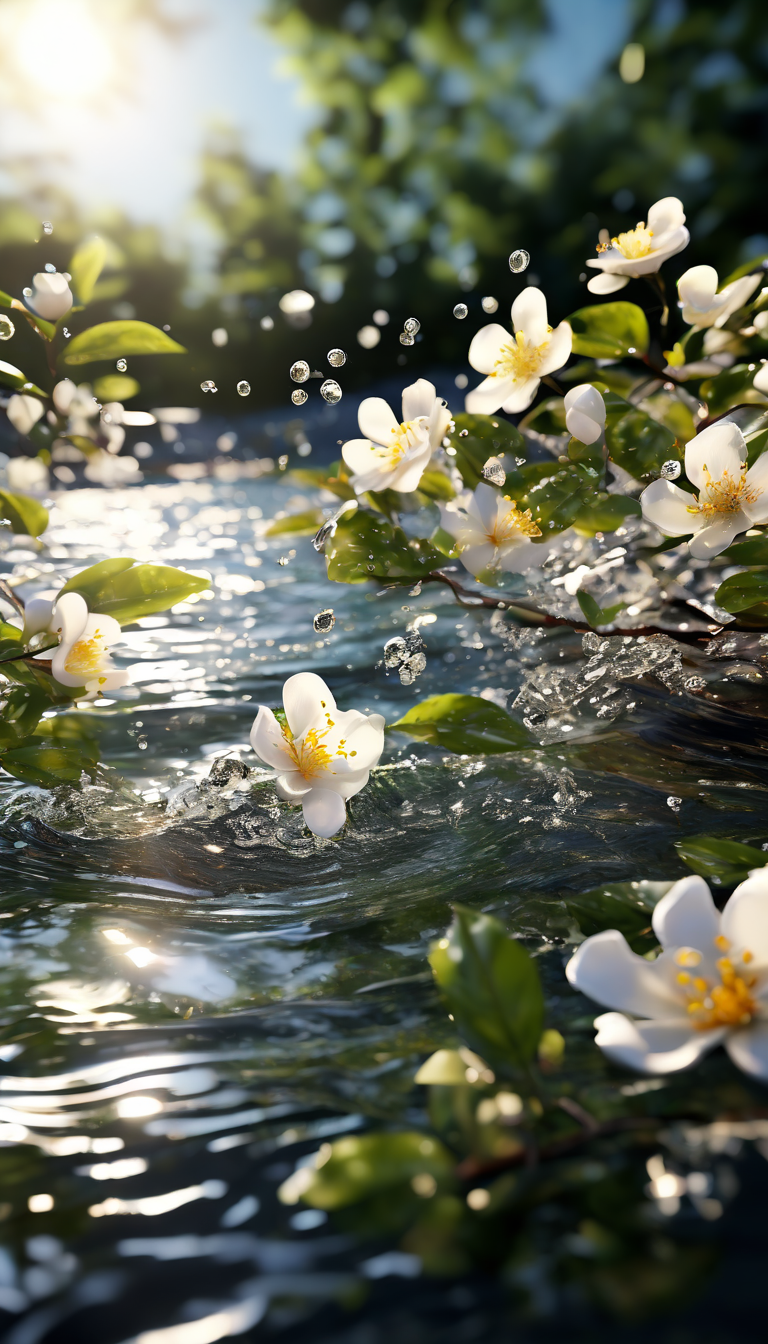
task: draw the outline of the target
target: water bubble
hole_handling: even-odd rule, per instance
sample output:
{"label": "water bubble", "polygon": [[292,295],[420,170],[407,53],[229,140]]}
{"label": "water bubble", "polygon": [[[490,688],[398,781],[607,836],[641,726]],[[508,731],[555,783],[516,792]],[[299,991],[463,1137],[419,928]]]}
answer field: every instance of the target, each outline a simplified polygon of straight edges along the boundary
{"label": "water bubble", "polygon": [[51,235],[53,232],[53,226],[52,222],[46,220],[42,222],[42,226],[43,232],[47,235]]}
{"label": "water bubble", "polygon": [[413,346],[415,342],[415,338],[407,332],[401,333],[399,338],[402,345],[407,346]]}
{"label": "water bubble", "polygon": [[681,475],[681,463],[676,460],[668,460],[662,465],[660,473],[661,478],[668,480],[675,480]]}
{"label": "water bubble", "polygon": [[26,298],[32,297],[33,291],[31,287],[25,287],[22,291],[23,296]]}
{"label": "water bubble", "polygon": [[499,487],[503,487],[506,481],[506,472],[500,459],[495,456],[491,456],[485,463],[482,469],[482,475],[485,480]]}
{"label": "water bubble", "polygon": [[667,805],[672,811],[678,812],[682,805],[682,798],[675,796],[669,796],[666,800]]}
{"label": "water bubble", "polygon": [[216,393],[218,390],[216,385],[213,380],[208,379],[200,383],[201,390],[205,393]]}
{"label": "water bubble", "polygon": [[530,262],[530,254],[524,249],[516,249],[509,257],[509,264],[510,270],[514,273],[520,273],[526,270]]}
{"label": "water bubble", "polygon": [[338,404],[342,397],[342,389],[335,380],[329,379],[321,383],[320,392],[325,401],[332,405]]}
{"label": "water bubble", "polygon": [[492,296],[487,296],[482,298],[481,303],[482,308],[485,313],[490,314],[497,312],[499,305],[498,300]]}
{"label": "water bubble", "polygon": [[411,685],[415,681],[417,673],[409,668],[407,665],[403,665],[400,669],[399,674],[401,684],[405,686]]}
{"label": "water bubble", "polygon": [[413,655],[408,661],[407,668],[417,675],[425,670],[427,665],[426,655],[420,652]]}
{"label": "water bubble", "polygon": [[302,388],[295,388],[291,394],[291,399],[294,405],[303,405],[308,399],[308,394],[306,390]]}
{"label": "water bubble", "polygon": [[274,319],[268,315],[260,318],[260,328],[264,331],[272,331],[274,328]]}
{"label": "water bubble", "polygon": [[71,337],[71,333],[65,325],[62,329],[64,337],[68,339]]}
{"label": "water bubble", "polygon": [[313,619],[313,627],[316,633],[325,633],[331,630],[335,624],[335,617],[333,609],[328,608],[321,611],[316,614]]}
{"label": "water bubble", "polygon": [[126,372],[128,366],[126,358],[119,358],[116,362],[116,370],[122,373]]}
{"label": "water bubble", "polygon": [[243,397],[248,396],[251,391],[251,385],[246,380],[242,380],[237,383],[236,389],[238,394]]}
{"label": "water bubble", "polygon": [[455,318],[462,320],[466,318],[468,314],[468,308],[466,304],[462,303],[457,303],[453,309],[453,314]]}
{"label": "water bubble", "polygon": [[302,359],[294,363],[290,369],[290,376],[293,381],[297,383],[304,383],[310,377],[310,369],[308,363]]}
{"label": "water bubble", "polygon": [[706,689],[707,683],[705,679],[699,676],[691,676],[684,683],[685,689],[691,692],[696,692]]}
{"label": "water bubble", "polygon": [[44,268],[46,273],[51,274],[56,273],[56,269],[55,265],[49,262],[50,263],[46,263]]}
{"label": "water bubble", "polygon": [[334,348],[329,351],[327,355],[328,362],[334,367],[342,367],[346,362],[347,357],[344,351],[338,348]]}
{"label": "water bubble", "polygon": [[415,336],[420,330],[421,324],[418,319],[411,317],[404,322],[404,330],[409,334]]}
{"label": "water bubble", "polygon": [[0,314],[0,341],[7,341],[15,334],[15,328],[14,324],[8,316],[4,314]]}

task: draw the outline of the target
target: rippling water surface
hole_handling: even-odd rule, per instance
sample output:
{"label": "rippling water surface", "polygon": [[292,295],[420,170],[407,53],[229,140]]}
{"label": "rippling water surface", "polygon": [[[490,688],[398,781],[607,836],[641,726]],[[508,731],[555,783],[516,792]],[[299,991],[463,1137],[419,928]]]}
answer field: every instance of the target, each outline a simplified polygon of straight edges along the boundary
{"label": "rippling water surface", "polygon": [[[261,479],[149,483],[126,490],[60,493],[42,553],[5,544],[4,571],[28,575],[27,596],[112,553],[209,572],[214,595],[127,630],[120,660],[136,666],[133,690],[84,711],[80,722],[98,739],[104,767],[95,783],[47,794],[2,777],[0,922],[0,1214],[6,1249],[0,1252],[0,1300],[10,1344],[66,1340],[190,1344],[244,1334],[376,1344],[398,1328],[404,1340],[505,1339],[497,1289],[417,1278],[418,1266],[379,1240],[360,1242],[336,1230],[319,1211],[281,1205],[276,1189],[326,1139],[390,1121],[425,1124],[423,1091],[411,1081],[425,1055],[455,1039],[424,959],[456,900],[497,913],[538,952],[556,1014],[574,1002],[561,971],[572,928],[562,897],[608,880],[680,876],[674,840],[713,828],[755,840],[764,824],[768,778],[759,648],[746,662],[710,661],[706,696],[672,694],[657,682],[635,681],[631,709],[611,723],[575,713],[554,741],[511,755],[469,759],[393,734],[370,786],[351,802],[346,830],[331,842],[314,839],[257,768],[244,780],[220,759],[257,765],[246,743],[257,703],[278,704],[283,679],[308,668],[327,678],[341,706],[380,711],[392,722],[424,695],[458,688],[508,704],[536,663],[583,667],[580,638],[564,632],[513,640],[485,614],[460,609],[446,589],[392,590],[331,585],[309,540],[265,537],[270,519],[317,502],[288,481],[265,474]],[[426,613],[427,671],[409,688],[377,666],[386,640]],[[312,616],[330,605],[337,621],[327,637],[313,631]]]}

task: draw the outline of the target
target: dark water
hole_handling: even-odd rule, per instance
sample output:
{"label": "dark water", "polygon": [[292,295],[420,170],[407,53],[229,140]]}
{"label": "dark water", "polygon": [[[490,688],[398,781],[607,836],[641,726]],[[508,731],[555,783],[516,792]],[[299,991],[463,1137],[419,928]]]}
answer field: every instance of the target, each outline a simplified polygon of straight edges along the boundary
{"label": "dark water", "polygon": [[[10,1344],[77,1340],[95,1344],[199,1344],[231,1336],[378,1344],[396,1330],[404,1341],[510,1339],[509,1298],[496,1278],[430,1278],[385,1235],[358,1238],[317,1211],[279,1202],[278,1187],[324,1140],[390,1124],[426,1126],[425,1096],[412,1077],[425,1056],[456,1039],[425,962],[430,942],[444,932],[455,900],[496,913],[540,956],[553,1023],[591,1052],[591,1011],[568,988],[561,971],[576,929],[563,898],[613,880],[672,879],[687,872],[673,846],[682,836],[711,831],[760,843],[768,837],[764,654],[755,636],[725,658],[688,651],[685,675],[704,674],[708,690],[698,696],[637,676],[615,721],[586,701],[539,726],[540,743],[513,755],[470,759],[394,735],[370,786],[351,803],[346,831],[333,841],[314,840],[258,770],[242,783],[213,762],[234,756],[255,767],[246,743],[257,703],[278,704],[284,678],[306,668],[325,676],[342,706],[381,711],[390,723],[425,695],[457,688],[508,704],[537,663],[558,671],[585,667],[580,638],[566,632],[511,640],[503,622],[458,607],[446,589],[425,587],[421,595],[329,584],[308,539],[266,539],[268,520],[316,502],[311,492],[266,475],[259,479],[160,481],[121,491],[75,490],[60,495],[43,552],[5,543],[4,572],[31,576],[24,593],[58,588],[60,579],[110,553],[209,571],[215,595],[127,631],[121,661],[139,665],[134,690],[83,712],[82,723],[99,740],[104,769],[95,784],[45,794],[4,776],[0,784],[0,1057],[5,1075],[0,1082],[0,1319]],[[420,613],[428,670],[409,688],[377,667],[385,641]],[[733,1190],[722,1215],[731,1243],[739,1230],[742,1273],[764,1236]],[[740,1303],[703,1309],[695,1338],[722,1339],[753,1300],[742,1282]],[[514,1329],[526,1337],[563,1339],[562,1321],[543,1298]],[[313,614],[333,606],[336,626],[325,638],[313,632]],[[753,1190],[765,1190],[764,1159],[754,1155]]]}

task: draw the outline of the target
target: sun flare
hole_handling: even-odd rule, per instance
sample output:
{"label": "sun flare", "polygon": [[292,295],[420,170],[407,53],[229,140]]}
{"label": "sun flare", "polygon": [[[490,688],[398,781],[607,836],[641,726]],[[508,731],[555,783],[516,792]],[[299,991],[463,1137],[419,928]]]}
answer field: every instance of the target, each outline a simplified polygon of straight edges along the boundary
{"label": "sun flare", "polygon": [[113,74],[114,60],[108,39],[97,19],[94,7],[83,0],[34,0],[19,7],[13,33],[10,41],[11,61],[21,78],[38,92],[76,100],[89,97],[106,86]]}

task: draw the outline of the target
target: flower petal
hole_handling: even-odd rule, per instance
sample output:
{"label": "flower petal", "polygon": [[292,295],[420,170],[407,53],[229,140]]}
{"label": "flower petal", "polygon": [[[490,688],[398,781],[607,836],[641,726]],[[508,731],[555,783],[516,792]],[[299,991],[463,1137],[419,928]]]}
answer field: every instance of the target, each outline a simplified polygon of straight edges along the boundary
{"label": "flower petal", "polygon": [[431,417],[436,399],[436,390],[434,385],[426,379],[418,379],[415,383],[405,388],[402,394],[402,408],[403,422],[407,423],[421,417]]}
{"label": "flower petal", "polygon": [[376,765],[382,752],[384,744],[383,728],[376,726],[368,716],[356,710],[340,711],[336,708],[322,740],[332,760],[327,772],[328,783],[325,787],[336,788],[330,777],[341,777],[367,770]]}
{"label": "flower petal", "polygon": [[476,578],[488,568],[493,563],[495,556],[495,548],[490,542],[464,546],[460,551],[460,559],[467,570]]}
{"label": "flower petal", "polygon": [[261,761],[273,768],[283,771],[295,771],[295,763],[288,752],[286,742],[280,726],[271,709],[265,706],[260,706],[250,732],[250,745]]}
{"label": "flower petal", "polygon": [[485,532],[489,534],[493,531],[498,519],[500,511],[499,506],[505,504],[499,491],[485,481],[480,481],[475,489],[473,499],[474,508],[470,510],[478,517]]}
{"label": "flower petal", "polygon": [[720,934],[720,915],[715,906],[708,886],[701,876],[692,875],[677,882],[655,907],[652,917],[652,925],[657,938],[664,949],[691,947],[711,956],[715,938]]}
{"label": "flower petal", "polygon": [[658,240],[658,247],[654,248],[646,257],[627,262],[627,265],[632,268],[627,273],[635,277],[640,277],[658,272],[665,261],[685,248],[690,240],[689,232],[685,227],[681,228],[666,235]]}
{"label": "flower petal", "polygon": [[465,409],[468,414],[492,414],[500,408],[508,395],[513,391],[514,381],[511,375],[503,378],[489,377],[466,395],[465,402]]}
{"label": "flower petal", "polygon": [[678,292],[683,303],[703,312],[709,309],[713,304],[718,284],[718,274],[714,267],[707,265],[699,265],[688,269],[678,280]]}
{"label": "flower petal", "polygon": [[514,381],[502,404],[502,409],[508,413],[515,413],[523,411],[529,407],[537,392],[541,381],[539,376],[518,381]]}
{"label": "flower petal", "polygon": [[544,376],[562,368],[567,361],[572,351],[573,335],[572,330],[568,322],[563,321],[555,328],[550,337],[548,345],[545,350],[544,357],[539,369],[540,376]]}
{"label": "flower petal", "polygon": [[422,475],[429,463],[432,450],[430,442],[426,439],[423,449],[407,459],[401,460],[390,475],[388,481],[388,487],[401,493],[408,493],[414,491],[418,486]]}
{"label": "flower petal", "polygon": [[512,321],[515,332],[524,332],[526,344],[538,346],[546,339],[549,331],[546,299],[542,291],[533,285],[522,290],[513,303],[511,311]]}
{"label": "flower petal", "polygon": [[575,988],[607,1007],[654,1018],[667,1018],[684,1013],[681,1003],[657,966],[632,952],[623,935],[618,930],[607,930],[587,938],[579,947],[566,967],[567,978]]}
{"label": "flower petal", "polygon": [[727,548],[738,533],[746,531],[750,524],[750,519],[740,509],[737,513],[720,515],[712,522],[699,530],[689,543],[690,554],[696,559],[704,559],[719,554]]}
{"label": "flower petal", "polygon": [[24,611],[24,623],[22,633],[22,639],[25,644],[36,634],[48,629],[53,614],[53,600],[37,597],[27,601]]}
{"label": "flower petal", "polygon": [[379,469],[381,465],[381,458],[371,441],[367,439],[355,439],[345,443],[342,448],[342,457],[345,463],[354,474],[362,474],[375,469]]}
{"label": "flower petal", "polygon": [[758,964],[768,966],[768,870],[758,870],[737,887],[724,908],[721,923],[722,932],[737,950],[749,950]]}
{"label": "flower petal", "polygon": [[275,780],[276,791],[279,798],[284,801],[291,802],[298,802],[313,788],[312,783],[306,780],[298,771],[294,771],[279,775]]}
{"label": "flower petal", "polygon": [[575,407],[566,411],[566,426],[571,435],[580,442],[587,445],[591,444],[599,440],[602,434],[602,426],[579,408]]}
{"label": "flower petal", "polygon": [[514,573],[521,573],[541,566],[547,557],[548,551],[545,546],[535,544],[527,538],[522,537],[520,541],[509,543],[500,550],[499,561],[499,566],[502,571]]}
{"label": "flower petal", "polygon": [[696,435],[687,443],[685,451],[685,469],[688,479],[700,490],[706,485],[705,466],[713,482],[720,480],[727,470],[732,479],[738,480],[742,464],[747,458],[747,450],[743,434],[736,424],[725,422],[718,422]]}
{"label": "flower petal", "polygon": [[486,374],[492,373],[501,354],[502,348],[510,345],[512,337],[498,322],[483,327],[476,333],[471,342],[468,354],[468,360],[470,364],[476,371]]}
{"label": "flower petal", "polygon": [[734,1064],[744,1072],[763,1081],[768,1081],[768,1022],[756,1021],[744,1029],[732,1032],[725,1040],[725,1048]]}
{"label": "flower petal", "polygon": [[629,283],[629,276],[604,271],[600,274],[591,278],[587,284],[588,291],[594,294],[605,295],[619,291]]}
{"label": "flower petal", "polygon": [[653,1074],[665,1074],[691,1067],[726,1037],[725,1029],[702,1032],[695,1030],[684,1018],[661,1021],[631,1021],[620,1013],[607,1013],[594,1020],[598,1031],[596,1043],[613,1062],[637,1071]]}
{"label": "flower petal", "polygon": [[370,773],[368,769],[361,769],[334,780],[333,791],[344,799],[348,799],[355,795],[365,787],[368,782]]}
{"label": "flower petal", "polygon": [[768,394],[768,364],[761,366],[755,375],[753,382],[753,386],[760,392],[764,394]]}
{"label": "flower petal", "polygon": [[70,645],[78,640],[85,630],[88,620],[88,608],[84,598],[77,592],[66,592],[58,600],[54,608],[51,622],[51,626],[54,631],[60,632],[62,644]]}
{"label": "flower petal", "polygon": [[330,838],[342,828],[346,820],[346,808],[344,800],[338,793],[326,789],[314,788],[303,798],[303,813],[305,822],[310,831],[324,838]]}
{"label": "flower petal", "polygon": [[336,702],[326,683],[317,674],[305,672],[293,675],[285,683],[283,689],[283,703],[288,723],[294,738],[299,738],[311,727],[318,725],[324,727],[326,714],[336,710]]}
{"label": "flower petal", "polygon": [[688,535],[701,528],[703,522],[702,515],[689,512],[689,508],[696,505],[692,496],[666,480],[660,479],[653,482],[640,494],[640,502],[644,517],[662,532],[670,536],[681,536]]}
{"label": "flower petal", "polygon": [[684,225],[686,218],[682,203],[679,199],[673,196],[669,196],[659,200],[650,207],[647,220],[647,227],[657,237]]}
{"label": "flower petal", "polygon": [[759,523],[768,521],[768,452],[763,452],[746,474],[746,483],[751,491],[759,492],[758,497],[753,503],[746,503],[742,506],[742,510],[752,522]]}
{"label": "flower petal", "polygon": [[371,397],[363,400],[360,404],[358,412],[358,422],[361,434],[377,443],[389,446],[392,442],[392,436],[399,431],[399,424],[387,402],[377,397]]}

